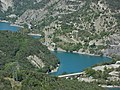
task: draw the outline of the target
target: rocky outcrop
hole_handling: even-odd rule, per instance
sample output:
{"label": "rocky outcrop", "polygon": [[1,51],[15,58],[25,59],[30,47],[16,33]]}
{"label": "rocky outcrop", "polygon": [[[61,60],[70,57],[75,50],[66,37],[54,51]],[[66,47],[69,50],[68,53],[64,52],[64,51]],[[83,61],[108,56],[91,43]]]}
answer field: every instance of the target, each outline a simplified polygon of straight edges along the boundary
{"label": "rocky outcrop", "polygon": [[109,39],[110,45],[119,45],[120,43],[120,35],[118,34],[114,34],[110,36]]}
{"label": "rocky outcrop", "polygon": [[28,10],[21,16],[20,16],[16,22],[17,23],[29,23],[33,21],[41,21],[44,17],[45,19],[45,15],[49,12],[47,10],[41,9],[39,10]]}
{"label": "rocky outcrop", "polygon": [[[46,18],[47,15],[51,12],[48,11],[49,8],[52,7],[52,5],[53,5],[61,0],[52,0],[52,1],[50,1],[42,8],[36,10],[36,9],[30,9],[25,11],[23,14],[18,18],[18,20],[16,21],[16,23],[20,24],[20,23],[30,23],[30,22],[35,21],[37,22],[37,21],[40,21],[43,20],[44,18]],[[42,0],[37,0],[37,3],[40,3]],[[54,6],[53,7],[54,7]]]}
{"label": "rocky outcrop", "polygon": [[120,55],[120,35],[118,34],[113,34],[115,35],[111,35],[108,39],[109,45],[107,48],[106,50],[105,48],[104,55],[112,55],[117,54],[115,55]]}
{"label": "rocky outcrop", "polygon": [[26,58],[35,66],[39,68],[43,68],[45,66],[41,59],[35,55],[32,56],[32,55]]}
{"label": "rocky outcrop", "polygon": [[6,11],[8,8],[8,7],[12,7],[13,5],[13,0],[0,0],[2,6],[2,10]]}

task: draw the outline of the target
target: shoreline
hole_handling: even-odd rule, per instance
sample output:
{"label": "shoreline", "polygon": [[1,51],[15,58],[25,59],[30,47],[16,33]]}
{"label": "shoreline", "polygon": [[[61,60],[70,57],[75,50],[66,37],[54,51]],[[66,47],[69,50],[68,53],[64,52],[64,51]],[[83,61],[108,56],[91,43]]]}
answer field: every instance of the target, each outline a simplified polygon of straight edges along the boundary
{"label": "shoreline", "polygon": [[[85,55],[94,56],[100,57],[100,55],[97,55],[84,52],[78,51],[79,52],[76,51],[74,51],[70,53],[73,53]],[[57,51],[66,52],[67,52],[67,51],[60,48],[57,48],[56,52]],[[47,48],[51,51],[55,51],[54,49],[50,47]],[[108,56],[103,56],[101,57],[106,57],[112,59],[112,57]]]}
{"label": "shoreline", "polygon": [[0,22],[5,23],[9,23],[11,27],[12,26],[20,28],[24,28],[25,27],[12,23],[11,23],[8,21],[4,20],[0,20]]}
{"label": "shoreline", "polygon": [[25,27],[15,24],[10,24],[10,26],[19,27],[19,28],[23,28]]}
{"label": "shoreline", "polygon": [[115,86],[111,85],[98,85],[104,88],[120,88],[120,86],[116,86],[115,84]]}
{"label": "shoreline", "polygon": [[53,73],[57,72],[57,71],[59,67],[54,68],[56,69],[51,70],[50,74],[51,73]]}
{"label": "shoreline", "polygon": [[[101,55],[92,54],[84,52],[79,51],[77,52],[78,51],[73,51],[73,53],[81,54],[85,55],[94,56],[100,57]],[[108,56],[101,56],[104,57],[111,58],[112,60],[112,57]]]}
{"label": "shoreline", "polygon": [[0,20],[0,22],[10,23],[8,21],[4,20]]}
{"label": "shoreline", "polygon": [[55,69],[51,70],[50,74],[51,73],[53,73],[57,72],[60,65],[61,64],[56,64],[58,65]]}
{"label": "shoreline", "polygon": [[89,54],[91,53],[82,52],[78,51],[77,53],[77,51],[73,51],[73,53],[76,53],[86,55],[95,56],[99,56],[101,55]]}

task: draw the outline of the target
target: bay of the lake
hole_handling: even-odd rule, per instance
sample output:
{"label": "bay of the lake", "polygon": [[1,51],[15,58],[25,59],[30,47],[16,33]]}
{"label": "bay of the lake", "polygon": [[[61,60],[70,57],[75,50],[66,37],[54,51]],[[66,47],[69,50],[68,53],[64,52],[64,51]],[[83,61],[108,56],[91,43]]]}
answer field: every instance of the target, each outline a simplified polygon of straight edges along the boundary
{"label": "bay of the lake", "polygon": [[75,73],[80,72],[86,69],[87,68],[92,66],[96,64],[107,62],[111,61],[111,59],[107,57],[97,56],[93,56],[81,54],[74,53],[64,52],[56,51],[58,52],[53,52],[57,57],[59,59],[60,63],[60,65],[57,72],[53,73],[56,75],[60,75],[64,73]]}
{"label": "bay of the lake", "polygon": [[17,26],[12,26],[10,23],[4,22],[0,22],[0,30],[7,30],[15,32],[19,30],[21,28]]}

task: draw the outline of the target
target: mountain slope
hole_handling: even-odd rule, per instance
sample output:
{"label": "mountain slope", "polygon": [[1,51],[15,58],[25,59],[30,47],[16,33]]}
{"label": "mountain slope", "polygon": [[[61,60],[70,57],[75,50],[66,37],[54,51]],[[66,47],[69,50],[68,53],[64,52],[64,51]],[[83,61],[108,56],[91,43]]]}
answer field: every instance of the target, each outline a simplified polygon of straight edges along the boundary
{"label": "mountain slope", "polygon": [[[45,41],[45,42],[49,43],[53,43],[53,42],[59,47],[68,51],[77,51],[89,53],[94,54],[105,54],[106,50],[106,49],[110,49],[109,46],[111,46],[111,35],[115,35],[119,36],[120,30],[120,10],[119,3],[120,5],[120,0],[113,0],[115,1],[109,0],[51,0],[35,0],[31,1],[27,0],[26,1],[22,0],[21,1],[20,3],[18,0],[13,0],[13,7],[7,11],[6,15],[15,14],[17,15],[16,22],[14,23],[21,24],[21,25],[27,23],[25,24],[31,25],[31,30],[35,32],[36,33],[44,33]],[[70,46],[68,45],[72,43],[72,50]],[[80,48],[76,49],[77,45]],[[8,18],[7,18],[5,19],[12,20]],[[95,46],[94,48],[91,46]],[[110,53],[107,54],[110,55]]]}
{"label": "mountain slope", "polygon": [[[38,68],[38,69],[43,70],[45,71],[43,72],[45,72],[50,69],[53,69],[58,66],[57,65],[58,61],[55,56],[52,55],[50,51],[48,51],[46,47],[42,45],[39,41],[31,38],[26,35],[18,33],[14,33],[10,32],[0,31],[0,57],[1,55],[0,59],[1,63],[0,61],[1,68],[4,68],[9,71],[11,68],[13,64],[13,66],[17,65],[16,67],[20,69],[30,70],[28,69],[34,70]],[[25,63],[27,64],[24,64]],[[9,66],[11,67],[8,67]]]}
{"label": "mountain slope", "polygon": [[[103,88],[97,86],[97,84],[92,84],[83,82],[79,82],[76,80],[69,80],[52,76],[50,76],[43,72],[46,72],[46,70],[54,68],[57,64],[58,62],[56,58],[47,50],[46,46],[44,46],[36,39],[34,39],[26,35],[16,32],[16,33],[5,31],[0,31],[0,89],[3,90],[103,90]],[[32,60],[37,60],[37,62],[39,66],[40,67],[36,67],[36,65],[34,65]],[[43,67],[39,65],[41,63],[45,64],[44,65]],[[28,60],[27,57],[31,56],[32,58]],[[33,59],[34,58],[36,59]]]}

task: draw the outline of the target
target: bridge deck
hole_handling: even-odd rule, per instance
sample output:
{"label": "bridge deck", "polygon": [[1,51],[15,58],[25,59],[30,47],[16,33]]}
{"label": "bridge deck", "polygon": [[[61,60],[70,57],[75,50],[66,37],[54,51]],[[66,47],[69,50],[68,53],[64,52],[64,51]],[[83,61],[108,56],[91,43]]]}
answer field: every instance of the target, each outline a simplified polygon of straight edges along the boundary
{"label": "bridge deck", "polygon": [[27,35],[34,36],[41,36],[39,37],[43,36],[40,34],[36,34],[30,33]]}
{"label": "bridge deck", "polygon": [[84,74],[84,72],[78,72],[80,73],[76,73],[63,75],[57,76],[60,77],[67,77],[71,76],[80,75]]}

